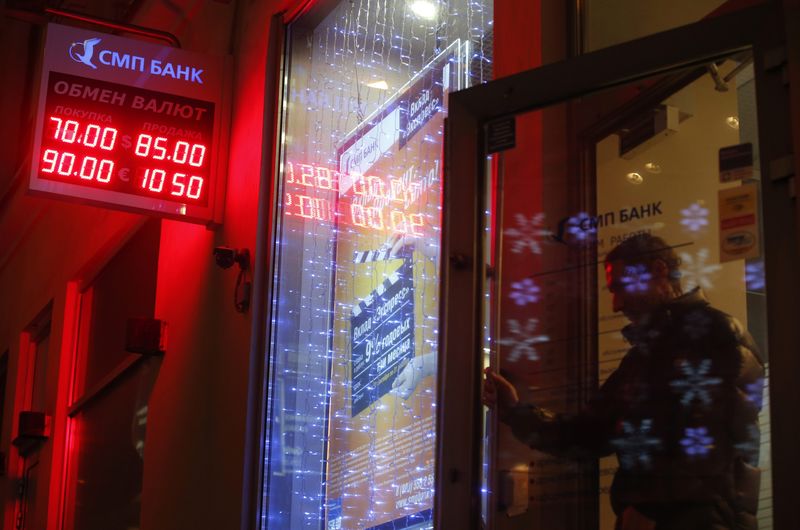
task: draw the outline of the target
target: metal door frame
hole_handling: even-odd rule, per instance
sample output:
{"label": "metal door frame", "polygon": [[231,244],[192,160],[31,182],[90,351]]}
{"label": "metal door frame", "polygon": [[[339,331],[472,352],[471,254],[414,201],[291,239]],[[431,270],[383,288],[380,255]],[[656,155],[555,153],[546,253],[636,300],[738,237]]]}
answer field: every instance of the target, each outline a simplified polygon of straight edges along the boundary
{"label": "metal door frame", "polygon": [[800,384],[793,380],[794,373],[800,375],[800,330],[793,312],[800,294],[798,247],[798,215],[792,198],[797,178],[797,158],[792,159],[792,125],[789,115],[789,92],[785,79],[784,21],[772,2],[768,4],[703,21],[476,86],[450,95],[446,126],[441,275],[441,298],[437,425],[437,457],[434,520],[437,529],[481,529],[481,403],[481,335],[484,319],[481,294],[487,277],[484,241],[487,185],[484,127],[489,121],[522,113],[644,78],[704,64],[739,51],[752,50],[756,82],[762,192],[765,267],[767,286],[768,341],[770,349],[772,446],[774,528],[800,528],[800,495],[794,487],[800,468],[796,447],[800,446],[800,430],[793,407],[800,399]]}

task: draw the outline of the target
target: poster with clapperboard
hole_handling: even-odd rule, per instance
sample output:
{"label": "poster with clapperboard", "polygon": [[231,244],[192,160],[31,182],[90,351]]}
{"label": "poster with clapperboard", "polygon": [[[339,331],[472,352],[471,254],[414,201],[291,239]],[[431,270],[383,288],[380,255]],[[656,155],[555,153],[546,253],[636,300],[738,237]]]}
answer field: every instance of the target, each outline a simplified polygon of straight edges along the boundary
{"label": "poster with clapperboard", "polygon": [[339,191],[335,285],[326,494],[326,529],[420,529],[430,524],[433,493],[435,434],[435,381],[438,317],[438,257],[441,191],[441,160],[446,94],[462,86],[462,54],[466,54],[466,46],[455,41],[342,141],[338,151]]}

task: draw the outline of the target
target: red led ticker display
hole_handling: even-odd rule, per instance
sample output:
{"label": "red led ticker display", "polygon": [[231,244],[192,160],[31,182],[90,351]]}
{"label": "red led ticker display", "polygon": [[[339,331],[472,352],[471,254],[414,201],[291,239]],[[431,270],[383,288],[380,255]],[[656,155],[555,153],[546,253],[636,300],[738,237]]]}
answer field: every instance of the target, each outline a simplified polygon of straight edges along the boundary
{"label": "red led ticker display", "polygon": [[[38,175],[40,179],[62,182],[186,204],[207,205],[209,190],[209,146],[206,139],[211,137],[213,125],[213,104],[126,86],[52,72],[50,76],[38,160]],[[167,116],[155,103],[149,108],[120,107],[112,103],[89,105],[85,97],[77,98],[76,94],[92,94],[95,89],[116,91],[118,101],[145,101],[169,101],[171,106],[192,105],[198,118],[187,121],[184,116]]]}
{"label": "red led ticker display", "polygon": [[[324,167],[286,162],[284,172],[285,191],[284,210],[285,215],[326,222],[333,222],[375,230],[422,237],[425,226],[424,215],[413,211],[412,207],[421,196],[422,186],[418,183],[406,183],[403,179],[364,175],[347,175]],[[321,197],[317,190],[336,192],[339,200]],[[340,185],[343,181],[350,184],[345,193],[340,193]]]}

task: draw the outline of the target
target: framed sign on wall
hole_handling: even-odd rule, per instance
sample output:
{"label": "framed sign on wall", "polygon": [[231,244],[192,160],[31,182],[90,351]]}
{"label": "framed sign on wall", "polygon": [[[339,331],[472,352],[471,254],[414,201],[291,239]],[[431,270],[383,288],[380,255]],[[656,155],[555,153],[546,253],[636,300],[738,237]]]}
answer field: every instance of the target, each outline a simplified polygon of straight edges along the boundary
{"label": "framed sign on wall", "polygon": [[44,49],[29,184],[29,191],[101,206],[207,224],[220,223],[224,198],[229,102],[225,59],[77,28],[49,24]]}

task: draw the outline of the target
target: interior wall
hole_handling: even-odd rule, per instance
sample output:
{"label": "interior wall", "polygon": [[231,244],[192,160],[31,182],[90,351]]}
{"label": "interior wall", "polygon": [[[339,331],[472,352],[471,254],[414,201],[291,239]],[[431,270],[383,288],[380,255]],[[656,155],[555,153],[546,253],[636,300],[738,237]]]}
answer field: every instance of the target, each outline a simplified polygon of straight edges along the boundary
{"label": "interior wall", "polygon": [[[241,519],[251,315],[237,313],[232,303],[237,271],[216,268],[211,250],[218,245],[255,250],[262,155],[263,119],[269,18],[291,2],[225,2],[209,0],[143,1],[132,23],[174,33],[187,50],[231,56],[232,111],[225,211],[222,226],[215,229],[174,221],[163,221],[159,261],[156,316],[168,322],[168,345],[149,405],[142,503],[142,527],[150,529],[201,528],[236,528]],[[2,86],[2,111],[13,127],[4,128],[0,166],[0,350],[10,349],[4,430],[0,434],[0,451],[10,456],[17,454],[11,446],[15,384],[22,331],[44,306],[53,301],[53,325],[48,370],[48,412],[55,415],[51,453],[43,454],[43,475],[49,478],[48,530],[58,528],[61,475],[72,348],[71,326],[75,317],[76,284],[109,259],[143,220],[142,216],[26,195],[26,179],[12,180],[31,148],[25,134],[32,111],[24,99],[33,59],[28,53],[2,54],[2,65],[13,81]],[[2,17],[0,31],[5,50],[19,49],[41,32],[39,25]],[[6,506],[4,528],[13,528],[16,468],[0,479],[0,495]]]}
{"label": "interior wall", "polygon": [[584,15],[584,51],[589,52],[698,21],[723,4],[726,0],[685,0],[681,1],[667,0],[586,0]]}
{"label": "interior wall", "polygon": [[264,123],[264,98],[270,17],[289,2],[185,2],[177,15],[173,3],[151,2],[140,11],[143,20],[165,20],[162,29],[176,33],[186,49],[232,56],[232,108],[225,207],[222,225],[212,232],[200,226],[168,220],[163,222],[159,266],[156,315],[169,323],[169,347],[151,398],[145,463],[141,527],[151,529],[200,528],[237,528],[242,522],[242,495],[244,484],[244,465],[251,315],[236,312],[233,301],[237,269],[222,270],[213,263],[212,250],[216,245],[250,250],[252,259],[255,250],[262,157],[271,154],[262,150]]}

